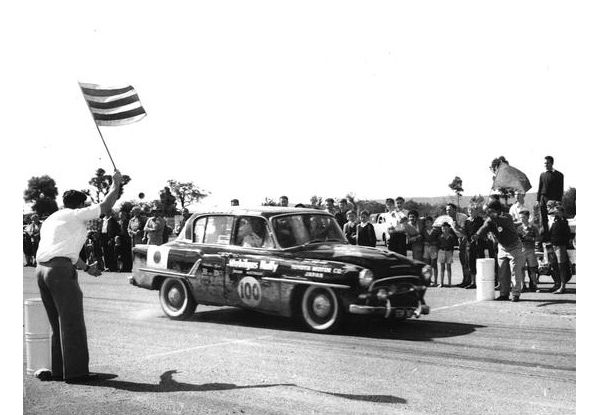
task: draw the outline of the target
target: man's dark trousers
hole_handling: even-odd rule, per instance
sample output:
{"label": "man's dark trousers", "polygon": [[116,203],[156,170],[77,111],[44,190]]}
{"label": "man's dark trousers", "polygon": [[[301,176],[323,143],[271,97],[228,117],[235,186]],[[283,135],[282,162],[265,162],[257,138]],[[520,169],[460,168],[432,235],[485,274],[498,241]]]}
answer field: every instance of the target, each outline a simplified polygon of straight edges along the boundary
{"label": "man's dark trousers", "polygon": [[44,305],[53,331],[52,338],[52,375],[59,378],[70,379],[89,374],[89,357],[86,330],[83,313],[83,299],[82,292],[78,283],[77,272],[70,259],[61,257],[57,257],[47,262],[39,263],[36,269],[36,275],[41,296]]}

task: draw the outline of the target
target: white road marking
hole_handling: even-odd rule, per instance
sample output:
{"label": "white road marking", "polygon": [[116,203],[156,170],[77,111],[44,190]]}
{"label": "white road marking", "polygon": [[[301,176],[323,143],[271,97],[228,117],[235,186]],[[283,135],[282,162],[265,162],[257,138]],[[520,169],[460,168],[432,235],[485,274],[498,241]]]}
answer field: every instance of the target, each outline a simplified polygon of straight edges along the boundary
{"label": "white road marking", "polygon": [[452,305],[448,306],[446,306],[435,308],[433,308],[429,311],[432,312],[447,309],[462,306],[472,304],[479,302],[480,301],[475,300],[474,301],[470,301]]}
{"label": "white road marking", "polygon": [[153,354],[145,356],[144,359],[148,359],[153,358],[166,356],[185,352],[213,347],[223,346],[226,345],[238,343],[247,343],[255,341],[273,337],[274,336],[268,335],[270,336],[262,336],[254,338],[246,339],[233,340],[217,343],[196,346],[188,348],[176,350],[160,353]]}

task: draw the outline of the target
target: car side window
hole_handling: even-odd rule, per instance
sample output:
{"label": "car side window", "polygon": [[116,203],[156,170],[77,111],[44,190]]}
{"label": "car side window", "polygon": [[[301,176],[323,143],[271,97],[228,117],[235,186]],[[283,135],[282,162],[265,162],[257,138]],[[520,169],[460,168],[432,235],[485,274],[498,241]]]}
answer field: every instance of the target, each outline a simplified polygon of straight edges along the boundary
{"label": "car side window", "polygon": [[230,243],[233,221],[233,217],[229,216],[211,216],[207,218],[207,220],[204,235],[204,244],[217,244],[226,245]]}
{"label": "car side window", "polygon": [[204,237],[206,226],[207,218],[205,217],[199,217],[194,223],[193,242],[198,243],[202,243],[204,239]]}
{"label": "car side window", "polygon": [[239,218],[237,223],[235,235],[233,242],[236,245],[246,247],[271,248],[275,245],[268,231],[266,220],[261,218],[245,216]]}

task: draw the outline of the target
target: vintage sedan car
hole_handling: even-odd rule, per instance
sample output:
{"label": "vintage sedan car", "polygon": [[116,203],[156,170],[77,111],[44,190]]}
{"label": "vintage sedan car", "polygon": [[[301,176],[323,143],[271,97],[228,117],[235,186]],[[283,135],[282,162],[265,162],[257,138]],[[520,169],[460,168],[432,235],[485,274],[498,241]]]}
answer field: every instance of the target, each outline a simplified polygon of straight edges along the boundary
{"label": "vintage sedan car", "polygon": [[225,210],[194,214],[189,218],[177,239],[160,246],[136,245],[134,249],[134,265],[130,283],[138,287],[159,291],[159,300],[165,314],[172,319],[185,319],[193,314],[197,304],[233,306],[289,317],[299,316],[310,330],[317,332],[330,332],[337,328],[346,314],[360,314],[402,319],[429,313],[424,297],[432,272],[429,266],[384,249],[350,245],[333,216],[327,212],[311,209],[268,207],[245,209],[232,207]]}

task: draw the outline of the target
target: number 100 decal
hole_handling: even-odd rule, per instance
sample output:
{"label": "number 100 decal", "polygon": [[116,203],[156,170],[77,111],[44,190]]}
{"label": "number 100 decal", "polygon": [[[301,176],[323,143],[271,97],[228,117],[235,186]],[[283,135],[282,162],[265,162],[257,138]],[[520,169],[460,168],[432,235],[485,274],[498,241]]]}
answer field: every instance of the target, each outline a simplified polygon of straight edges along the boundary
{"label": "number 100 decal", "polygon": [[239,296],[243,303],[247,305],[252,307],[256,307],[260,303],[261,297],[261,290],[259,282],[253,277],[246,276],[240,280],[237,290]]}

